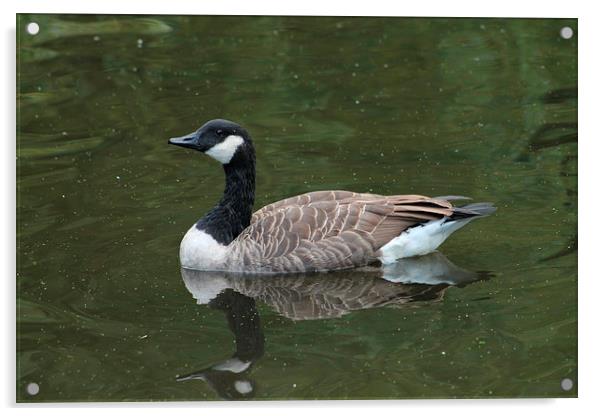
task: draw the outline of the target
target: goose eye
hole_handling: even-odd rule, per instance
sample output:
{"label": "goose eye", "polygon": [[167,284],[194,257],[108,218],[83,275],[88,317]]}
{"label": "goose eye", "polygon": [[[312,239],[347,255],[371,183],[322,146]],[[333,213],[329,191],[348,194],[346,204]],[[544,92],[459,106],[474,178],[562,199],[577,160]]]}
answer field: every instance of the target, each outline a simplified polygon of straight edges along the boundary
{"label": "goose eye", "polygon": [[216,130],[216,134],[221,137],[223,137],[224,133],[225,132],[221,129],[217,129],[219,130]]}

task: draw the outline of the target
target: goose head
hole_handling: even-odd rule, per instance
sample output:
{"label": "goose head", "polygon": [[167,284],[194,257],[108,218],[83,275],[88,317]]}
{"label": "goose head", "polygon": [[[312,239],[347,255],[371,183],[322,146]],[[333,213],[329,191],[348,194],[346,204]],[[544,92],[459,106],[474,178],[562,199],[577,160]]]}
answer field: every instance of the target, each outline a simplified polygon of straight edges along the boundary
{"label": "goose head", "polygon": [[250,137],[247,131],[239,125],[231,121],[220,119],[215,119],[206,123],[194,132],[184,136],[171,138],[168,143],[174,145],[199,151],[211,157],[224,165],[233,163],[255,155]]}

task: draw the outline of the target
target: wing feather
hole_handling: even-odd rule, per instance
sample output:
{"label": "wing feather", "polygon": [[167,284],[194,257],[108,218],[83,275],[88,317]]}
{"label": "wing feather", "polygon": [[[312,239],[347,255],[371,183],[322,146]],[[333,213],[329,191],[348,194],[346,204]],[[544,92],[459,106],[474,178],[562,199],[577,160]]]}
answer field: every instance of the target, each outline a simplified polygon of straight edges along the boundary
{"label": "wing feather", "polygon": [[420,223],[452,215],[453,209],[449,202],[417,195],[405,195],[385,196],[373,194],[363,194],[346,191],[317,191],[293,197],[265,206],[254,214],[251,225],[238,236],[231,246],[237,252],[241,270],[262,271],[299,271],[328,270],[365,265],[375,260],[375,253],[385,244],[408,228]]}

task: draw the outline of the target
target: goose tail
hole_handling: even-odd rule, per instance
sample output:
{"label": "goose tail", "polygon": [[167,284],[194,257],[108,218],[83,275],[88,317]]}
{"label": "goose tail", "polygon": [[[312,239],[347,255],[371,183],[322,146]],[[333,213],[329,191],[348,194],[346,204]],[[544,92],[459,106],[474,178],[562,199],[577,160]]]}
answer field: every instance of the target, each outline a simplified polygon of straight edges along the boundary
{"label": "goose tail", "polygon": [[459,207],[454,207],[453,213],[449,218],[450,221],[465,219],[472,219],[486,216],[490,215],[498,209],[490,202],[480,202],[466,205]]}
{"label": "goose tail", "polygon": [[[379,251],[379,260],[384,264],[390,264],[401,258],[405,258],[424,255],[435,251],[452,233],[461,228],[473,220],[479,218],[489,215],[496,211],[496,207],[490,202],[480,202],[466,205],[459,207],[454,207],[451,215],[438,220],[434,220],[409,228],[383,246]],[[453,198],[460,199],[458,196]]]}

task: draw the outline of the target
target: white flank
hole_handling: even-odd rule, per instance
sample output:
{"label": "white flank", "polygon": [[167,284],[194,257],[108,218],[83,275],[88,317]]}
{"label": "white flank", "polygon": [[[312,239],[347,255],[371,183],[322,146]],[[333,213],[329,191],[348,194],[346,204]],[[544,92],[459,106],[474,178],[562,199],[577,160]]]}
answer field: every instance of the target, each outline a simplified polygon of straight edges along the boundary
{"label": "white flank", "polygon": [[424,255],[434,251],[448,238],[450,234],[468,223],[472,218],[446,222],[446,219],[436,220],[428,222],[424,225],[411,228],[390,241],[380,249],[380,255],[379,260],[384,264],[389,264],[394,263],[397,259]]}
{"label": "white flank", "polygon": [[215,145],[204,153],[213,158],[223,164],[229,163],[237,149],[244,141],[243,137],[236,135],[230,135],[223,141]]}
{"label": "white flank", "polygon": [[225,257],[227,252],[227,247],[217,242],[212,236],[205,232],[197,229],[195,224],[188,231],[182,240],[180,247],[180,262],[182,267],[200,270],[223,270]]}

